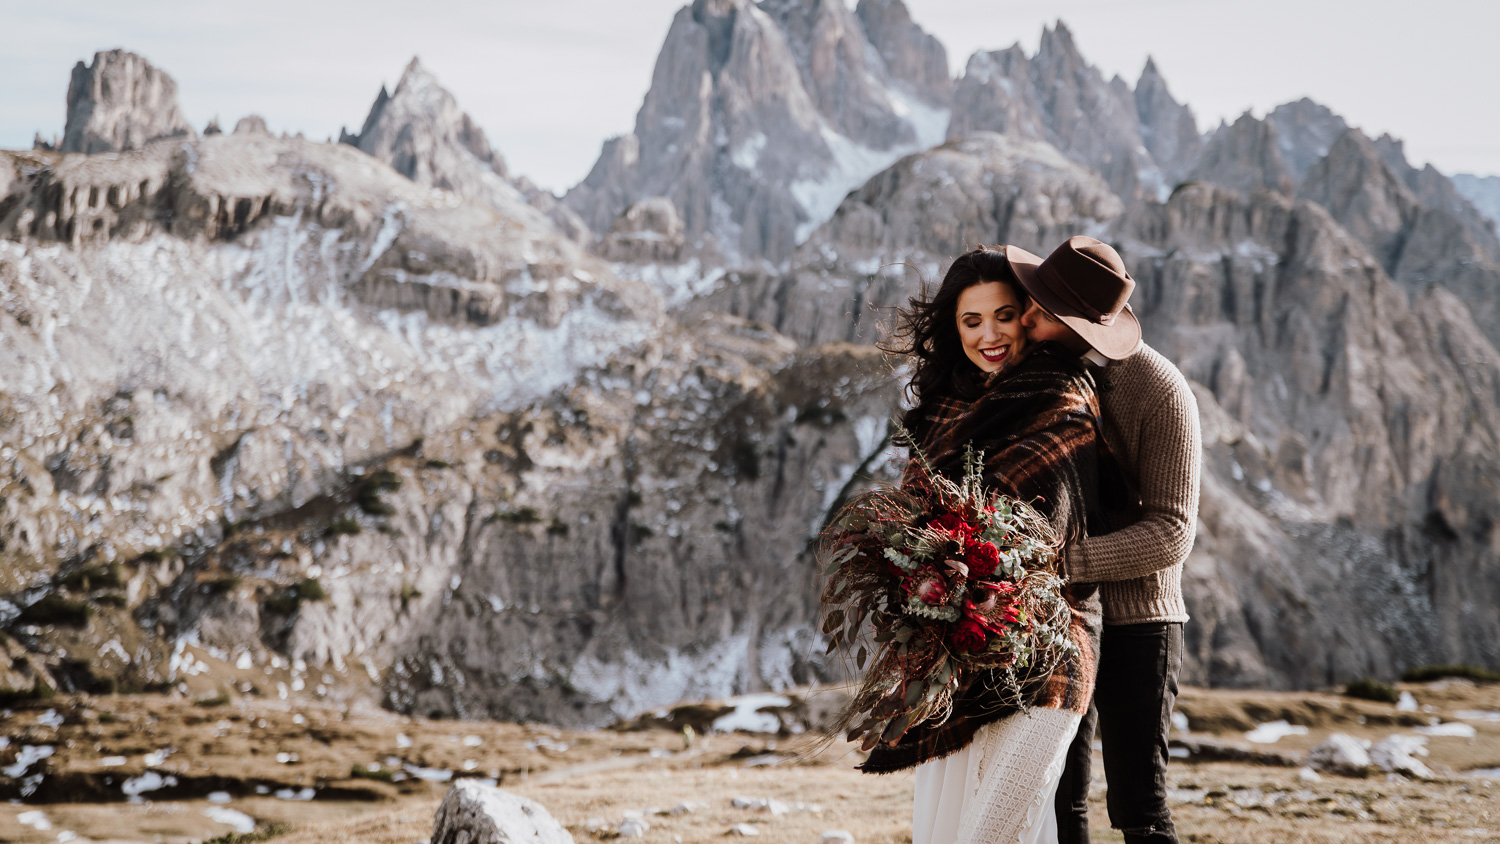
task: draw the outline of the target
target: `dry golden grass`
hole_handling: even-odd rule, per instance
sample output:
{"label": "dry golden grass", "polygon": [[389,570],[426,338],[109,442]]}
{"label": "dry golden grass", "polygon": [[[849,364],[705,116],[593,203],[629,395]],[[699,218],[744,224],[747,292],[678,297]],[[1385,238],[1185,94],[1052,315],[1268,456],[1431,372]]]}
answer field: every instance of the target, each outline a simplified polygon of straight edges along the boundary
{"label": "dry golden grass", "polygon": [[[817,750],[810,740],[724,735],[701,736],[688,748],[680,734],[663,731],[565,731],[543,726],[411,719],[376,711],[349,713],[330,707],[247,700],[209,708],[160,697],[58,699],[47,703],[68,719],[60,728],[37,723],[43,708],[18,712],[0,726],[11,745],[0,752],[0,764],[11,764],[21,743],[57,746],[47,776],[113,792],[123,778],[145,771],[140,755],[164,747],[177,748],[157,769],[234,794],[230,807],[286,831],[270,839],[281,844],[324,842],[403,844],[428,840],[435,809],[447,786],[412,778],[392,783],[350,778],[351,768],[374,763],[391,772],[388,756],[426,768],[497,775],[504,788],[539,801],[583,843],[612,839],[625,812],[641,812],[650,826],[647,842],[723,841],[734,824],[752,824],[763,842],[816,842],[824,830],[846,829],[862,844],[908,842],[912,776],[868,777],[853,770],[859,758],[839,744]],[[1226,763],[1172,764],[1173,807],[1183,842],[1272,843],[1500,842],[1500,780],[1460,774],[1465,769],[1500,767],[1500,723],[1472,720],[1475,737],[1433,736],[1427,761],[1441,776],[1425,782],[1379,776],[1360,779],[1326,775],[1316,782],[1301,781],[1296,769]],[[1433,711],[1403,714],[1391,706],[1320,694],[1186,689],[1180,703],[1195,731],[1243,742],[1242,729],[1282,717],[1310,731],[1263,747],[1296,756],[1334,731],[1375,739],[1466,710],[1500,711],[1500,687],[1451,682],[1403,686]],[[0,805],[0,842],[54,842],[60,830],[77,833],[79,840],[193,842],[224,834],[231,828],[206,816],[201,789],[197,796],[140,803],[51,801],[38,805]],[[1123,841],[1107,822],[1102,782],[1092,794],[1093,841]],[[255,793],[256,787],[317,787],[319,799],[295,802]],[[736,797],[780,801],[784,814],[733,806]],[[43,831],[17,822],[22,812],[43,810],[52,828]],[[128,765],[102,768],[103,757],[127,755]],[[296,754],[296,762],[277,762],[276,753]],[[397,747],[397,734],[408,736],[411,746]]]}

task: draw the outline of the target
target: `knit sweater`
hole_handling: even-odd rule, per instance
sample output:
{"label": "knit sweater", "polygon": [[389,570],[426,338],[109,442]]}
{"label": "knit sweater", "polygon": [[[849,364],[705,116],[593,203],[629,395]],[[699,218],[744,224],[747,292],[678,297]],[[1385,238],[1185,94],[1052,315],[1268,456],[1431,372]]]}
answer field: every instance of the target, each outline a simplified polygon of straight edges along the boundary
{"label": "knit sweater", "polygon": [[1132,514],[1135,518],[1111,532],[1087,538],[1069,547],[1067,554],[1068,572],[1074,581],[1099,582],[1105,625],[1151,622],[1186,622],[1188,618],[1181,587],[1182,566],[1192,547],[1200,492],[1201,460],[1201,434],[1196,402],[1184,376],[1170,361],[1145,344],[1135,355],[1097,371],[1105,441],[1120,465],[1139,506]]}

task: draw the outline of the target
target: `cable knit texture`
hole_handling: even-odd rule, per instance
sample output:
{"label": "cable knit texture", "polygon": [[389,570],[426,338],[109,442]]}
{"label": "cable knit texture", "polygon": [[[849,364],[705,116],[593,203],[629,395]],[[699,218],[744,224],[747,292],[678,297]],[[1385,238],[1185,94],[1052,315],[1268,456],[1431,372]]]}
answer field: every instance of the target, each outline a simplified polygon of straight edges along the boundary
{"label": "cable knit texture", "polygon": [[1090,537],[1068,548],[1069,571],[1074,580],[1100,582],[1104,622],[1109,625],[1189,620],[1181,590],[1182,566],[1192,547],[1200,492],[1201,460],[1201,434],[1196,402],[1184,376],[1170,361],[1145,344],[1137,354],[1097,372],[1105,438],[1139,501],[1138,518],[1109,533]]}

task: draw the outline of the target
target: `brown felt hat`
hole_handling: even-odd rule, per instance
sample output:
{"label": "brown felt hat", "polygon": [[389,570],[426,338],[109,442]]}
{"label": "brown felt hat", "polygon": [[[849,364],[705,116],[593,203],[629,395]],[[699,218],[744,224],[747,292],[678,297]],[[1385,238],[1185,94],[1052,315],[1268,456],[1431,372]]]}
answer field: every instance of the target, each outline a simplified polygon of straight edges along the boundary
{"label": "brown felt hat", "polygon": [[1141,346],[1141,327],[1127,302],[1136,285],[1117,252],[1107,244],[1089,236],[1074,236],[1058,247],[1044,260],[1018,247],[1008,245],[1005,250],[1008,262],[1026,291],[1040,305],[1077,333],[1105,358],[1121,360],[1134,354]]}

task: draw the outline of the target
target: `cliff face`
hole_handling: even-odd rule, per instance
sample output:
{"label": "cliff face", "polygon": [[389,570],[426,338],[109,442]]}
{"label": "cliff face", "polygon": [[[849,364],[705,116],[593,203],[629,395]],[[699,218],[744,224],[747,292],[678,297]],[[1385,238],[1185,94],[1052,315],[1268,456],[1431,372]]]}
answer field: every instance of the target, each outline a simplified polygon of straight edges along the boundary
{"label": "cliff face", "polygon": [[60,150],[65,152],[93,153],[137,149],[158,138],[196,136],[179,109],[175,81],[137,54],[117,49],[96,53],[90,66],[79,62],[73,69],[67,95],[67,119]]}
{"label": "cliff face", "polygon": [[782,686],[837,672],[817,656],[816,585],[806,543],[844,493],[890,473],[886,420],[898,405],[902,376],[870,346],[889,312],[976,243],[1015,243],[1042,254],[1080,231],[1116,243],[1133,272],[1146,340],[1180,364],[1199,396],[1208,464],[1197,544],[1185,575],[1190,610],[1188,680],[1227,685],[1321,685],[1443,660],[1500,665],[1500,574],[1495,527],[1500,388],[1495,233],[1440,173],[1410,167],[1394,140],[1370,140],[1310,100],[1238,121],[1203,139],[1152,63],[1134,88],[1091,69],[1060,25],[1032,58],[1017,49],[975,55],[956,86],[940,68],[941,49],[896,2],[698,0],[675,18],[634,133],[617,140],[563,204],[511,173],[452,97],[415,62],[343,145],[273,138],[253,121],[204,139],[129,129],[139,146],[105,155],[0,152],[0,621],[10,638],[0,689],[183,686],[187,691],[372,698],[406,711],[594,723],[683,699]]}
{"label": "cliff face", "polygon": [[1018,44],[1002,51],[974,53],[955,88],[953,117],[948,132],[950,139],[976,131],[993,131],[1046,142],[1103,176],[1113,191],[1128,202],[1141,198],[1165,196],[1172,186],[1161,164],[1152,157],[1157,152],[1174,156],[1172,163],[1191,161],[1198,143],[1191,114],[1173,100],[1153,63],[1149,62],[1135,91],[1119,77],[1106,81],[1099,70],[1085,61],[1064,24],[1045,29],[1037,54],[1028,58]]}
{"label": "cliff face", "polygon": [[933,45],[895,2],[869,5],[863,15],[876,25],[881,48],[871,44],[860,17],[835,0],[697,0],[674,17],[633,133],[609,140],[589,176],[564,199],[594,231],[605,232],[633,204],[656,196],[670,200],[682,221],[690,251],[710,267],[783,262],[814,226],[826,219],[847,192],[902,155],[940,141],[948,119]]}

